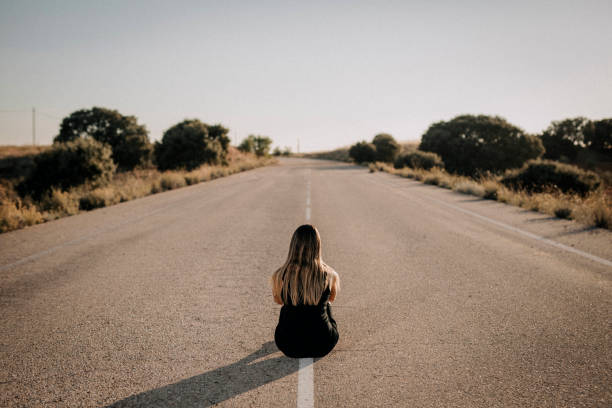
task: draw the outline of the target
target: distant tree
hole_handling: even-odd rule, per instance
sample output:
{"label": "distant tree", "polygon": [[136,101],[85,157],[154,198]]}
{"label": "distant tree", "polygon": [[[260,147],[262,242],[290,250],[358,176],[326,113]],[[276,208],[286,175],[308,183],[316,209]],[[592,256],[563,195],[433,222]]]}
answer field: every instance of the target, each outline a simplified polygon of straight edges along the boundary
{"label": "distant tree", "polygon": [[91,138],[79,138],[72,141],[54,143],[51,148],[34,157],[34,168],[30,175],[19,185],[18,190],[23,195],[30,195],[37,199],[52,188],[66,189],[86,183],[91,183],[92,186],[100,186],[105,184],[113,177],[116,167],[111,156],[112,152],[110,146]]}
{"label": "distant tree", "polygon": [[376,148],[376,160],[383,162],[393,162],[399,153],[401,149],[401,147],[395,140],[391,135],[382,133],[375,136],[372,142]]}
{"label": "distant tree", "polygon": [[278,146],[276,147],[275,147],[272,154],[274,155],[272,156],[280,156],[282,154],[281,150]]}
{"label": "distant tree", "polygon": [[242,141],[238,147],[239,150],[243,152],[253,153],[260,157],[269,155],[271,145],[272,141],[269,137],[257,135],[250,135]]}
{"label": "distant tree", "polygon": [[589,119],[582,117],[578,117],[557,121],[553,121],[549,127],[543,131],[540,137],[545,149],[544,158],[548,159],[575,162],[579,153],[585,148],[585,137],[584,132],[590,123]]}
{"label": "distant tree", "polygon": [[282,155],[285,156],[291,156],[292,152],[292,151],[291,147],[286,146],[282,152]]}
{"label": "distant tree", "polygon": [[249,135],[247,138],[243,139],[243,141],[239,144],[238,148],[241,152],[250,153],[255,153],[255,139],[253,135]]}
{"label": "distant tree", "polygon": [[130,170],[139,165],[147,162],[150,158],[151,148],[146,127],[138,124],[136,117],[122,115],[118,111],[105,108],[95,107],[76,111],[62,120],[59,134],[55,137],[54,142],[64,142],[71,141],[81,138],[91,138],[109,145],[112,150],[112,158],[120,170]]}
{"label": "distant tree", "polygon": [[221,162],[227,151],[223,149],[223,137],[217,133],[215,137],[211,137],[209,133],[209,126],[197,119],[185,120],[173,126],[164,132],[161,142],[156,142],[154,151],[156,164],[162,170],[183,168],[190,170],[198,167],[203,164],[217,164]]}
{"label": "distant tree", "polygon": [[612,119],[601,119],[603,120],[589,122],[583,129],[584,138],[584,142],[587,148],[592,151],[605,155],[609,161],[612,161]]}
{"label": "distant tree", "polygon": [[460,115],[449,121],[442,121],[432,124],[422,137],[419,150],[428,151],[436,153],[441,157],[448,171],[461,174],[473,176],[489,171],[494,173],[501,172],[507,169],[520,167],[528,160],[540,157],[544,150],[540,139],[534,136],[526,134],[523,130],[511,124],[501,117],[494,117],[483,115]]}
{"label": "distant tree", "polygon": [[270,147],[273,141],[269,137],[256,135],[254,138],[254,149],[255,153],[258,157],[267,156],[269,155]]}
{"label": "distant tree", "polygon": [[209,139],[215,140],[219,142],[221,146],[221,159],[225,158],[231,141],[229,137],[228,138],[229,129],[224,127],[220,124],[213,125],[207,125]]}
{"label": "distant tree", "polygon": [[350,147],[349,152],[349,157],[353,159],[357,163],[367,163],[376,161],[376,147],[374,144],[363,141],[355,144]]}

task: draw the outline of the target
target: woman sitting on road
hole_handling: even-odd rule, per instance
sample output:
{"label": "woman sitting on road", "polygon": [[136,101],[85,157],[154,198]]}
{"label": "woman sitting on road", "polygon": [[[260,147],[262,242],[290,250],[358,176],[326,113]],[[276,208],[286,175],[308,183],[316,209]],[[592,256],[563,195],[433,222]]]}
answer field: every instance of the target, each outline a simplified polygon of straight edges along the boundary
{"label": "woman sitting on road", "polygon": [[321,255],[321,242],[319,232],[311,225],[302,225],[296,229],[292,237],[287,260],[272,276],[273,295],[276,302],[282,305],[279,321],[275,331],[275,341],[277,346],[286,356],[294,358],[321,357],[329,353],[337,343],[339,337],[336,323],[331,314],[330,302],[334,300],[339,289],[339,276],[333,269],[323,262]]}

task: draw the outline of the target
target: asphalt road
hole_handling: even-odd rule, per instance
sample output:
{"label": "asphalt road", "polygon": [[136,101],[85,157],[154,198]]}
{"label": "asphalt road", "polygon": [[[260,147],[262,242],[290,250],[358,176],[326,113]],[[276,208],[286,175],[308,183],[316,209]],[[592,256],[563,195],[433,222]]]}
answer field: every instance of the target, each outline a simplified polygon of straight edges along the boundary
{"label": "asphalt road", "polygon": [[272,300],[268,277],[284,261],[292,231],[305,221],[307,187],[310,183],[311,221],[321,232],[325,260],[340,273],[342,288],[333,307],[341,338],[333,353],[314,362],[314,404],[318,407],[358,406],[371,407],[612,406],[612,233],[493,202],[482,200],[354,166],[324,161],[286,159],[278,166],[264,168],[0,235],[0,406],[175,406],[186,407],[219,406],[296,407],[298,361],[283,357],[272,341],[279,310]]}

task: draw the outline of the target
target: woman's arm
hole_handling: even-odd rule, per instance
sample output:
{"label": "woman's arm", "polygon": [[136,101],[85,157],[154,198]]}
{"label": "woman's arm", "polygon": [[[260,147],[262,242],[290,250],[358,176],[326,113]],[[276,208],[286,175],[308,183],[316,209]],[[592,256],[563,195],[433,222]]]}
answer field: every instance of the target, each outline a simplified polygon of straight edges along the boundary
{"label": "woman's arm", "polygon": [[283,303],[279,296],[274,292],[274,289],[273,292],[273,296],[275,303],[282,305],[283,305]]}
{"label": "woman's arm", "polygon": [[332,302],[335,300],[337,292],[339,291],[340,283],[340,281],[339,276],[335,270],[333,270],[331,275],[331,279],[330,288],[331,286],[329,301]]}

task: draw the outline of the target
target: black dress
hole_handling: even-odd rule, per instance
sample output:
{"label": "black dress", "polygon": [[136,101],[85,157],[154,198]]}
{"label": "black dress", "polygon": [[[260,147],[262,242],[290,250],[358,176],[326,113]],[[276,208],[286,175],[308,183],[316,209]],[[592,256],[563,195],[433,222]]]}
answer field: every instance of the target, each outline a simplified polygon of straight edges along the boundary
{"label": "black dress", "polygon": [[331,288],[327,287],[317,305],[307,305],[301,304],[296,306],[288,304],[282,306],[279,321],[275,331],[275,342],[277,346],[286,356],[294,358],[322,357],[329,353],[337,343],[339,336],[336,323],[332,316],[329,300]]}

